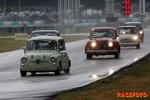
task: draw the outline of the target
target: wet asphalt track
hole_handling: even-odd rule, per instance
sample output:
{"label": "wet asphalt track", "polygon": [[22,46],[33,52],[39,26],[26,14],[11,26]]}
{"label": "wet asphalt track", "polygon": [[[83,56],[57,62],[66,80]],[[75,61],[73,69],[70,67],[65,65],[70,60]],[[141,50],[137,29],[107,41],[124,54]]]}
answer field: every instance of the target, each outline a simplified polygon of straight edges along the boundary
{"label": "wet asphalt track", "polygon": [[[91,60],[86,60],[86,56],[84,52],[84,47],[87,40],[81,40],[74,42],[66,43],[67,50],[69,55],[72,62],[72,65],[70,74],[65,74],[63,73],[59,76],[54,75],[54,73],[39,73],[38,72],[36,76],[32,76],[29,72],[26,77],[21,77],[20,74],[20,66],[19,68],[20,58],[21,58],[23,54],[23,50],[17,50],[9,52],[1,53],[0,54],[0,100],[6,100],[4,99],[11,100],[41,100],[47,98],[47,97],[59,92],[84,85],[107,76],[111,74],[117,70],[139,59],[145,55],[150,52],[150,45],[149,47],[150,41],[150,29],[146,28],[145,29],[145,39],[144,43],[141,43],[141,48],[139,49],[134,48],[136,47],[126,47],[128,48],[122,47],[121,50],[120,59],[114,59],[114,56],[103,56],[95,57]],[[95,79],[90,76],[96,73],[99,77]]]}

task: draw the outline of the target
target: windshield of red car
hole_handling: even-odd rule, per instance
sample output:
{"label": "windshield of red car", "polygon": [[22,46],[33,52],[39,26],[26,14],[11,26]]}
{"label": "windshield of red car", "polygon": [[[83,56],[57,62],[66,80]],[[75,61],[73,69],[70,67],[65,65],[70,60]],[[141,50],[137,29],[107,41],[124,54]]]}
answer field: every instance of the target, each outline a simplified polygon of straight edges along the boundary
{"label": "windshield of red car", "polygon": [[114,37],[115,36],[115,32],[112,30],[100,30],[92,32],[91,36],[92,34],[92,37]]}
{"label": "windshield of red car", "polygon": [[27,49],[30,50],[56,50],[57,48],[57,42],[54,40],[32,40],[34,41],[30,41],[28,44]]}
{"label": "windshield of red car", "polygon": [[137,29],[135,28],[118,28],[117,30],[118,34],[137,34]]}

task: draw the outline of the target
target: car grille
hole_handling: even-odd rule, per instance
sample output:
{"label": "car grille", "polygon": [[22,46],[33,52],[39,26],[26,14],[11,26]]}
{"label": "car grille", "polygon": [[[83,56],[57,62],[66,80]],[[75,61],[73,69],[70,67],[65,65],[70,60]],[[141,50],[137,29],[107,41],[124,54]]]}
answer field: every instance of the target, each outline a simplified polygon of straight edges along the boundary
{"label": "car grille", "polygon": [[121,39],[120,42],[123,43],[130,43],[135,42],[131,39]]}
{"label": "car grille", "polygon": [[100,42],[100,50],[104,50],[105,48],[105,43],[104,42]]}

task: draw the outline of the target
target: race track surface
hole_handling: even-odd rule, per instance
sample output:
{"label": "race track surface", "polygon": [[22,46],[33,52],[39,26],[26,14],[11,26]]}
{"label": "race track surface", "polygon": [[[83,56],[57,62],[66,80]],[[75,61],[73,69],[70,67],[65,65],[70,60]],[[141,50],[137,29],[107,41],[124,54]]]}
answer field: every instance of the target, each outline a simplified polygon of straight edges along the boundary
{"label": "race track surface", "polygon": [[[114,59],[114,56],[103,56],[95,57],[91,60],[87,60],[84,52],[84,48],[87,40],[81,40],[73,42],[66,43],[67,50],[72,63],[71,70],[70,74],[64,74],[64,72],[61,73],[61,75],[57,76],[53,73],[39,73],[38,72],[36,76],[31,76],[31,75],[29,72],[26,77],[21,77],[20,74],[20,70],[19,63],[20,65],[20,60],[23,54],[23,50],[17,50],[9,52],[1,53],[0,54],[0,100],[10,99],[13,100],[41,100],[47,98],[47,97],[65,90],[67,90],[85,85],[95,81],[99,79],[101,79],[109,75],[123,67],[139,59],[147,54],[150,50],[150,45],[149,47],[150,41],[150,30],[149,28],[145,28],[145,38],[144,43],[141,43],[141,47],[140,49],[136,49],[136,47],[122,47],[121,50],[120,59]],[[92,78],[91,75],[95,75],[93,74],[97,74],[99,78]]]}

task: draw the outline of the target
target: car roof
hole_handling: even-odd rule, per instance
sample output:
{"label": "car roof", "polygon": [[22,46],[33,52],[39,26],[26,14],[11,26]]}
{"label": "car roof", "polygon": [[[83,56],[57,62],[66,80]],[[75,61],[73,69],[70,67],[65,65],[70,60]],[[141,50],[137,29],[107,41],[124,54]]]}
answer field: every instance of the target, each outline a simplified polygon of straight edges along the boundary
{"label": "car roof", "polygon": [[125,22],[125,24],[141,24],[141,22]]}
{"label": "car roof", "polygon": [[39,36],[31,38],[27,41],[38,40],[53,40],[58,41],[60,39],[64,39],[62,37],[54,36]]}
{"label": "car roof", "polygon": [[113,27],[95,27],[90,30],[115,30],[115,28]]}
{"label": "car roof", "polygon": [[117,28],[130,28],[128,27],[133,28],[138,28],[135,26],[120,26]]}
{"label": "car roof", "polygon": [[60,33],[56,30],[35,30],[34,32],[33,30],[31,34],[35,32],[53,32]]}

